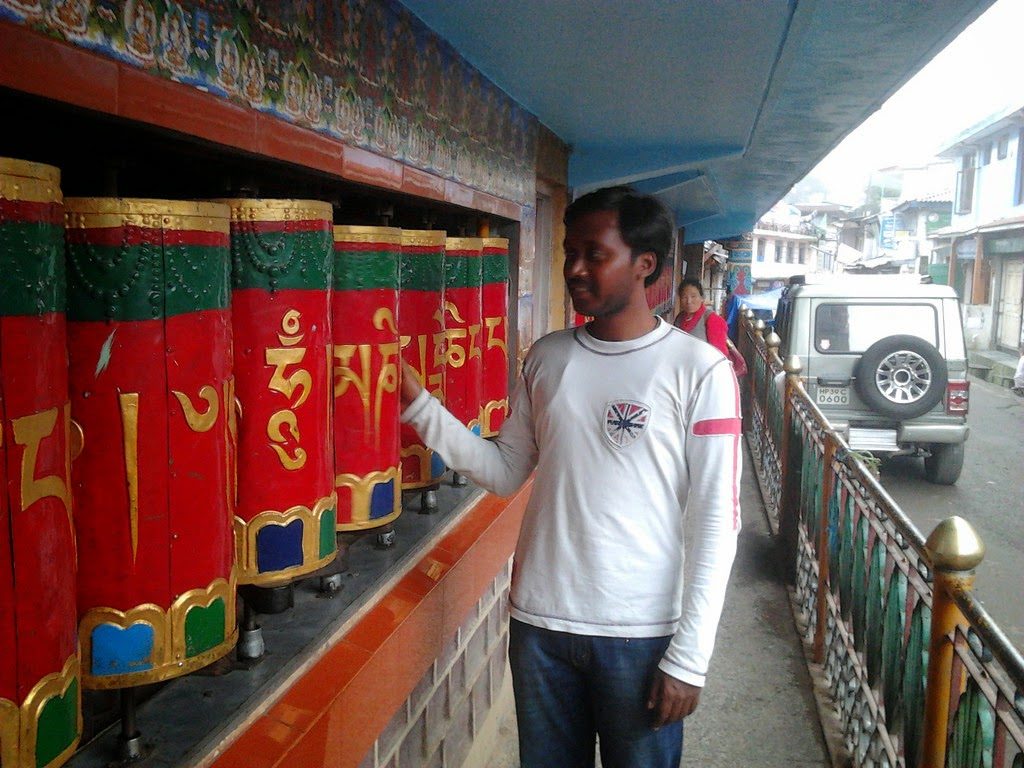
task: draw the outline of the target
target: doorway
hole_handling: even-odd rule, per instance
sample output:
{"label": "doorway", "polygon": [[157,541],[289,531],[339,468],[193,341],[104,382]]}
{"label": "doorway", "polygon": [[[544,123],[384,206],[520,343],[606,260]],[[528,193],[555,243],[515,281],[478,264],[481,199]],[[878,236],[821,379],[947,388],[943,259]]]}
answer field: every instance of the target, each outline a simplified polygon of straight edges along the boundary
{"label": "doorway", "polygon": [[1024,301],[1024,258],[1004,259],[998,304],[998,313],[997,346],[1016,353],[1021,343],[1022,305]]}

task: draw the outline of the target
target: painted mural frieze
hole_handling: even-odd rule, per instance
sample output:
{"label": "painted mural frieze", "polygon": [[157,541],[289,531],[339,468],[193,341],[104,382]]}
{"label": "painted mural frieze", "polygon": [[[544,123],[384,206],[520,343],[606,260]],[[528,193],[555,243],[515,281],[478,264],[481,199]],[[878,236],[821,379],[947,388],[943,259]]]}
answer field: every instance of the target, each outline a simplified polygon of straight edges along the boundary
{"label": "painted mural frieze", "polygon": [[206,91],[391,158],[515,202],[528,203],[534,198],[534,163],[539,122],[395,0],[262,0],[0,0],[0,16],[156,74]]}

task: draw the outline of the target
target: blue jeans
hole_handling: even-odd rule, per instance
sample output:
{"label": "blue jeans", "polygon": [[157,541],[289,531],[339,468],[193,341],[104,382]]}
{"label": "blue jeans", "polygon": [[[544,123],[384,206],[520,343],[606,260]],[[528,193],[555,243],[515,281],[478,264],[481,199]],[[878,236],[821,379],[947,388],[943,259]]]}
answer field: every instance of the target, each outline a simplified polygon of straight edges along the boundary
{"label": "blue jeans", "polygon": [[646,704],[654,673],[671,637],[641,638],[617,638],[577,635],[538,628],[512,619],[510,627],[509,656],[514,688],[522,768],[594,768],[596,735],[599,739],[603,768],[678,768],[681,760],[683,737],[682,721],[653,730],[653,716]]}

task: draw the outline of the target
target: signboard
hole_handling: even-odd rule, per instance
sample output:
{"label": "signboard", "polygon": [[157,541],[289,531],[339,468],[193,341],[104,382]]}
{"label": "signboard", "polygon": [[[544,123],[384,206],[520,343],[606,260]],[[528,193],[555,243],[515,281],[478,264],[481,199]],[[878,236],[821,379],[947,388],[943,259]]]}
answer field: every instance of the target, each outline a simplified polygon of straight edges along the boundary
{"label": "signboard", "polygon": [[1012,237],[986,238],[984,249],[987,254],[1014,254],[1024,252],[1024,236],[1010,236]]}
{"label": "signboard", "polygon": [[895,248],[895,236],[896,218],[894,214],[887,214],[879,217],[880,227],[880,241],[882,249],[891,249]]}
{"label": "signboard", "polygon": [[951,212],[947,210],[939,212],[929,212],[926,217],[926,233],[930,235],[937,230],[950,226],[951,222]]}

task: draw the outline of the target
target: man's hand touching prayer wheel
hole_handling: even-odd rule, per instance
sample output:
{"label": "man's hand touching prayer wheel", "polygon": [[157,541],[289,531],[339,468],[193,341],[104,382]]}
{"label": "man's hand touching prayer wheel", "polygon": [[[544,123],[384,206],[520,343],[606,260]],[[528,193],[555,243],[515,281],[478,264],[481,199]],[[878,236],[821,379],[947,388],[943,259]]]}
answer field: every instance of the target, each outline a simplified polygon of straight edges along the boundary
{"label": "man's hand touching prayer wheel", "polygon": [[402,410],[406,409],[419,394],[423,388],[416,372],[407,362],[403,360],[402,365],[402,372],[400,392],[400,398]]}

